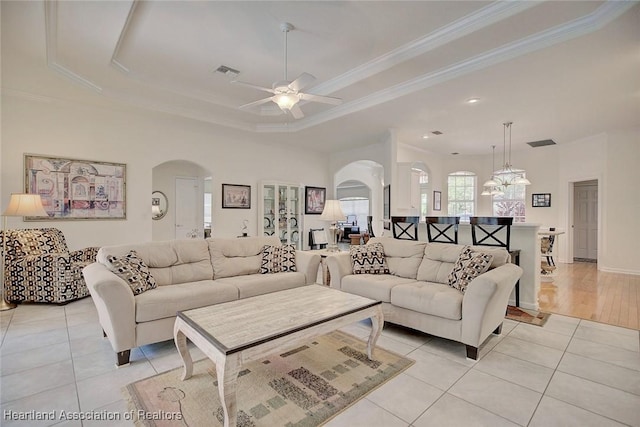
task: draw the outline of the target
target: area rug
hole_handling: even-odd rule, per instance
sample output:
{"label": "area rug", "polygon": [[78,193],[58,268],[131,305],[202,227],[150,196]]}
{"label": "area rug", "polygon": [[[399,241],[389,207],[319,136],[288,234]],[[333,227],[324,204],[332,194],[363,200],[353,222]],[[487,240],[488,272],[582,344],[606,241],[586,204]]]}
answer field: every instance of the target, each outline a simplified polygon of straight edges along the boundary
{"label": "area rug", "polygon": [[507,309],[507,313],[505,317],[508,319],[530,324],[538,326],[543,326],[549,318],[550,314],[551,313],[539,312],[532,310],[527,310],[517,307],[508,305]]}
{"label": "area rug", "polygon": [[[374,360],[368,360],[366,353],[366,343],[346,333],[336,331],[282,354],[275,354],[243,366],[239,375],[237,387],[238,426],[289,426],[310,427],[322,424],[412,365],[414,361],[379,348],[374,349]],[[137,426],[221,426],[223,413],[219,400],[215,367],[209,359],[194,363],[194,375],[189,379],[181,382],[182,368],[163,373],[130,384],[123,390]]]}

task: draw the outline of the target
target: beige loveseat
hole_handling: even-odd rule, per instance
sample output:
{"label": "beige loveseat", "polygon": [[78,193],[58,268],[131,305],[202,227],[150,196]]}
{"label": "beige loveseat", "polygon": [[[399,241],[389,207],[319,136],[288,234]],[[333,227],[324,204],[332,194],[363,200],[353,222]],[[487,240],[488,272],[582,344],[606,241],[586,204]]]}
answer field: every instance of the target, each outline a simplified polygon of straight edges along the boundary
{"label": "beige loveseat", "polygon": [[448,285],[447,279],[464,247],[460,245],[400,240],[384,237],[370,239],[367,244],[382,243],[390,274],[352,274],[351,256],[346,252],[326,257],[331,279],[331,287],[347,292],[382,301],[385,321],[409,327],[433,335],[461,342],[466,345],[467,357],[477,360],[479,347],[492,332],[499,333],[504,317],[509,297],[523,270],[509,261],[508,251],[499,248],[471,247],[475,250],[493,255],[492,263],[489,270],[472,280],[464,293]]}
{"label": "beige loveseat", "polygon": [[[265,245],[281,245],[278,237],[251,237],[233,239],[213,238],[202,240],[178,240],[103,247],[99,250],[96,263],[90,264],[83,271],[88,288],[97,309],[100,323],[117,356],[117,366],[128,364],[131,348],[171,339],[176,312],[315,283],[320,259],[319,255],[296,251],[296,272],[283,272],[267,274],[259,274],[262,261],[262,250]],[[107,268],[107,256],[123,257],[131,250],[135,251],[148,267],[158,286],[134,296],[129,284]]]}

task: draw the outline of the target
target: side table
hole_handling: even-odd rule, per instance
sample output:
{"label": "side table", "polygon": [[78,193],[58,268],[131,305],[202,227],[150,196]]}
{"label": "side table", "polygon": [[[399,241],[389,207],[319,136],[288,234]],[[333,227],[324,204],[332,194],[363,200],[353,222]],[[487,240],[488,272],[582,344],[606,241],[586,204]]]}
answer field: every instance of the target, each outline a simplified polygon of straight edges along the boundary
{"label": "side table", "polygon": [[334,255],[348,252],[341,250],[336,252],[332,251],[328,251],[327,249],[321,249],[317,250],[311,250],[307,251],[315,254],[319,254],[321,258],[320,268],[322,269],[322,284],[326,286],[330,286],[330,274],[326,262],[326,258]]}

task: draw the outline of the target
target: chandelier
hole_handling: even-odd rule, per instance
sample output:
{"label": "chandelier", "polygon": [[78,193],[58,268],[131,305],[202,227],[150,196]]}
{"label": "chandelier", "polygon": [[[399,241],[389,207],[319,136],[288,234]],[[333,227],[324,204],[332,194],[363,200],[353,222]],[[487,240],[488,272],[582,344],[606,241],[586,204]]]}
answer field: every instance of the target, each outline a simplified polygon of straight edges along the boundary
{"label": "chandelier", "polygon": [[[503,195],[507,187],[511,185],[530,185],[531,183],[525,176],[525,171],[520,169],[514,169],[511,163],[511,149],[512,145],[511,130],[511,126],[514,122],[503,123],[503,165],[501,170],[495,170],[495,145],[492,146],[493,154],[493,161],[492,174],[489,179],[483,185],[484,189],[481,195]],[[509,131],[509,145],[508,156],[506,149],[506,138],[507,128]]]}

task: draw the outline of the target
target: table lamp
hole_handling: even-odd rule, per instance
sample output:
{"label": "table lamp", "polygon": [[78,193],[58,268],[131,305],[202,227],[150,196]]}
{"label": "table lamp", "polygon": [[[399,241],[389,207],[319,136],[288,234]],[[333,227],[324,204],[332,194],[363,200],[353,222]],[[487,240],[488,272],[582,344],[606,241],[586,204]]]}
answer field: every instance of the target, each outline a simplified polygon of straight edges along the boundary
{"label": "table lamp", "polygon": [[0,311],[9,310],[15,308],[15,304],[5,302],[5,276],[6,244],[7,239],[6,230],[7,216],[20,216],[49,217],[43,206],[40,195],[34,194],[21,194],[13,193],[10,198],[9,205],[3,213],[2,246],[2,251],[0,275],[1,278],[0,285],[1,298],[0,303]]}
{"label": "table lamp", "polygon": [[330,227],[331,237],[332,235],[331,243],[326,250],[330,252],[335,252],[339,251],[337,243],[337,222],[346,220],[346,217],[341,208],[339,200],[326,200],[325,202],[324,209],[319,219],[324,221],[328,221],[331,223]]}

